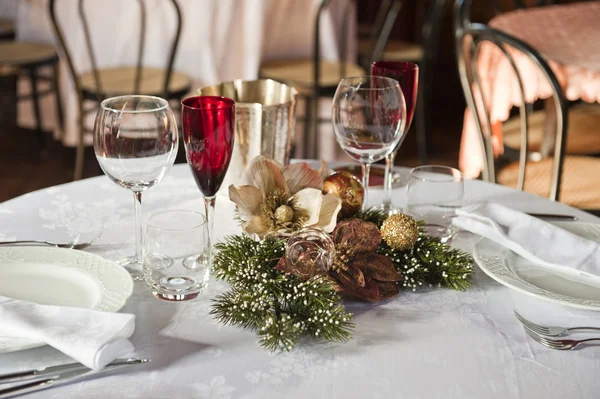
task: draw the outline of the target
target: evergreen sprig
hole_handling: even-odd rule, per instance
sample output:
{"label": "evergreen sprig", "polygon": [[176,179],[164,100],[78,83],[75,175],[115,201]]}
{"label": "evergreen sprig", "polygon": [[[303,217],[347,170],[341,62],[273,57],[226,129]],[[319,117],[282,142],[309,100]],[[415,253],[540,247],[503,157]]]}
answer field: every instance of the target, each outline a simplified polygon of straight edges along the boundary
{"label": "evergreen sprig", "polygon": [[[268,239],[259,241],[244,235],[234,235],[217,244],[214,268],[217,277],[230,283],[231,290],[214,298],[211,314],[223,323],[236,325],[257,331],[261,345],[269,350],[292,350],[301,337],[307,335],[313,338],[331,341],[344,341],[350,339],[353,328],[352,315],[344,310],[341,297],[335,290],[331,280],[325,276],[316,276],[306,281],[273,269],[285,252],[285,239]],[[406,251],[393,250],[383,241],[376,252],[387,256],[404,278],[400,283],[400,288],[415,290],[423,286],[446,287],[457,290],[468,289],[473,271],[471,257],[467,254],[444,244],[424,232],[423,223],[419,221],[419,237],[413,249]],[[369,209],[352,216],[374,223],[380,228],[387,217],[386,213],[377,209]]]}
{"label": "evergreen sprig", "polygon": [[351,320],[351,314],[345,312],[341,300],[329,278],[319,276],[303,281],[294,276],[274,270],[275,266],[284,253],[285,240],[266,239],[260,242],[246,236],[239,235],[227,237],[225,241],[216,245],[217,253],[215,257],[214,268],[218,278],[226,280],[231,286],[231,290],[215,298],[211,313],[222,322],[256,330],[260,338],[261,345],[272,351],[279,349],[292,350],[299,338],[304,335],[331,341],[343,341],[349,339],[354,326]]}
{"label": "evergreen sprig", "polygon": [[[398,272],[405,276],[401,284],[401,288],[410,289],[414,291],[423,286],[430,286],[445,287],[456,290],[467,290],[470,286],[473,272],[471,255],[444,244],[439,239],[426,234],[423,228],[424,223],[419,221],[419,234],[416,245],[409,251],[400,251],[392,249],[383,241],[377,252],[386,256],[393,262]],[[358,213],[353,217],[374,223],[380,228],[388,215],[383,210],[371,208]]]}

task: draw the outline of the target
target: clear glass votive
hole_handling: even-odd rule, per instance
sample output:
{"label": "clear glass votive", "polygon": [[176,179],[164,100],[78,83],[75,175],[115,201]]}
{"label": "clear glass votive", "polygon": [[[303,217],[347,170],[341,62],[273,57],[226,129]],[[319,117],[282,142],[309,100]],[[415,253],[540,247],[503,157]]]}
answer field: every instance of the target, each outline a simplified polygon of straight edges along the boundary
{"label": "clear glass votive", "polygon": [[455,232],[451,225],[456,209],[462,206],[464,187],[463,176],[460,171],[452,167],[433,165],[415,167],[411,170],[407,187],[407,203],[406,212],[417,220],[425,220],[425,231],[432,236],[441,238],[443,242],[448,241]]}
{"label": "clear glass votive", "polygon": [[182,301],[195,299],[208,283],[210,267],[200,259],[206,245],[205,227],[206,219],[202,214],[187,210],[169,210],[155,213],[146,220],[146,255],[144,261],[144,277],[154,296],[160,299],[171,301]]}

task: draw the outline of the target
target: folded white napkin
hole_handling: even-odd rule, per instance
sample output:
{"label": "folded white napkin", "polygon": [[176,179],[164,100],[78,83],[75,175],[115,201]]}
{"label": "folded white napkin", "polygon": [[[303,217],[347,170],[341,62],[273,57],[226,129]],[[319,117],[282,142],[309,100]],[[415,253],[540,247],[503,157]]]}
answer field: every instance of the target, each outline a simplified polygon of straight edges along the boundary
{"label": "folded white napkin", "polygon": [[597,243],[583,238],[544,221],[498,204],[488,203],[480,203],[458,209],[452,223],[459,228],[489,239],[513,251],[523,257],[542,266],[557,269],[571,268],[589,276],[600,277],[600,247]]}
{"label": "folded white napkin", "polygon": [[73,358],[88,367],[97,370],[119,357],[124,356],[132,352],[134,348],[127,338],[133,334],[135,316],[130,314],[112,313],[70,307],[42,305],[0,296],[0,337],[25,338],[46,343]]}

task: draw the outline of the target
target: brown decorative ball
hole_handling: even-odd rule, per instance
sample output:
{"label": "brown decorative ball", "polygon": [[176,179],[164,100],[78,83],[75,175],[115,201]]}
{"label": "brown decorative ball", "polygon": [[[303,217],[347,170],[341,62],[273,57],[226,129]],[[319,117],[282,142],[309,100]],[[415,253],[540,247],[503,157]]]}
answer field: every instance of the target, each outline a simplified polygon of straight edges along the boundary
{"label": "brown decorative ball", "polygon": [[416,221],[411,216],[404,214],[395,214],[388,217],[384,222],[381,228],[382,238],[392,249],[403,251],[413,248],[418,238],[418,226]]}
{"label": "brown decorative ball", "polygon": [[340,216],[344,218],[350,217],[359,211],[362,207],[364,196],[364,187],[358,178],[350,172],[344,171],[340,171],[328,176],[324,181],[323,190],[323,194],[332,194],[341,199],[342,205]]}

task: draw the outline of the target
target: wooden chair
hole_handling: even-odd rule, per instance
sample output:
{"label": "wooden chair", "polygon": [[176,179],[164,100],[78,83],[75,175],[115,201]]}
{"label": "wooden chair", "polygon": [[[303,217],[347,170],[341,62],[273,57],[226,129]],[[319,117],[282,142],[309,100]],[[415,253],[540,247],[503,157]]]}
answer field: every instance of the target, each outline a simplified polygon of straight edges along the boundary
{"label": "wooden chair", "polygon": [[427,135],[430,130],[427,116],[431,102],[432,90],[432,81],[431,72],[437,60],[439,39],[446,0],[429,0],[427,10],[423,24],[419,31],[421,43],[415,43],[399,40],[390,40],[390,35],[403,4],[403,0],[382,0],[374,22],[370,27],[368,35],[364,36],[365,26],[361,27],[359,32],[358,47],[359,61],[366,69],[370,69],[371,62],[380,60],[393,61],[409,61],[419,64],[419,90],[416,111],[415,123],[417,134],[417,146],[420,164],[427,164]]}
{"label": "wooden chair", "polygon": [[[54,95],[59,124],[62,128],[63,117],[59,87],[58,56],[56,48],[52,45],[22,41],[5,40],[0,42],[0,76],[19,76],[28,79],[30,83],[31,93],[24,95],[16,95],[15,101],[26,100],[31,100],[35,119],[35,128],[42,150],[46,149],[46,140],[43,128],[40,100],[43,96]],[[47,88],[43,88],[43,83],[47,83]],[[48,68],[52,73],[47,73]]]}
{"label": "wooden chair", "polygon": [[[186,75],[173,70],[173,65],[181,33],[181,12],[176,0],[168,0],[176,14],[176,29],[172,39],[168,57],[165,68],[151,68],[143,65],[146,24],[146,8],[144,0],[138,0],[140,8],[140,33],[138,45],[137,62],[135,66],[122,66],[107,68],[99,68],[92,43],[88,21],[83,4],[83,0],[78,0],[78,12],[91,65],[91,70],[84,72],[79,72],[76,68],[72,57],[69,51],[62,28],[56,16],[56,0],[49,0],[48,7],[54,32],[74,83],[78,97],[79,111],[78,119],[79,133],[74,176],[76,180],[82,177],[85,151],[84,142],[84,133],[92,131],[84,125],[85,116],[89,113],[96,112],[99,105],[104,99],[116,96],[132,94],[154,95],[169,100],[179,100],[191,90],[191,79]],[[91,101],[94,105],[88,109],[83,106],[86,101]]]}
{"label": "wooden chair", "polygon": [[[319,121],[318,106],[320,97],[332,97],[340,80],[345,77],[363,75],[367,72],[357,64],[346,61],[346,42],[342,39],[340,61],[325,61],[321,59],[321,55],[319,42],[321,29],[320,18],[331,0],[321,0],[316,16],[313,37],[313,56],[309,58],[286,59],[266,62],[261,65],[259,74],[261,78],[276,80],[294,87],[298,90],[300,97],[304,99],[306,105],[304,131],[303,150],[303,156],[307,158],[316,158],[319,151],[319,141],[318,129]],[[344,15],[343,32],[347,32],[348,22],[353,2],[349,0]]]}
{"label": "wooden chair", "polygon": [[[565,97],[556,77],[544,58],[533,48],[524,42],[505,33],[481,24],[471,23],[468,18],[472,0],[456,0],[454,18],[458,67],[467,104],[473,114],[481,139],[485,158],[483,178],[492,182],[515,187],[554,200],[559,200],[573,206],[586,209],[600,209],[600,198],[596,184],[597,176],[600,172],[600,160],[592,157],[565,155],[569,117]],[[492,147],[489,110],[481,104],[486,104],[480,87],[477,69],[477,57],[479,46],[484,43],[490,43],[496,46],[508,59],[517,78],[521,93],[520,119],[520,137],[519,160],[511,163],[504,167],[497,173]],[[525,101],[522,78],[506,46],[510,46],[524,53],[540,68],[553,90],[554,112],[556,116],[553,155],[538,161],[531,160],[529,147],[531,120],[530,108]]]}

